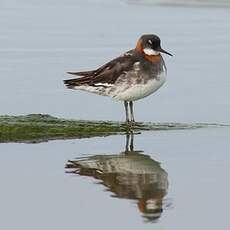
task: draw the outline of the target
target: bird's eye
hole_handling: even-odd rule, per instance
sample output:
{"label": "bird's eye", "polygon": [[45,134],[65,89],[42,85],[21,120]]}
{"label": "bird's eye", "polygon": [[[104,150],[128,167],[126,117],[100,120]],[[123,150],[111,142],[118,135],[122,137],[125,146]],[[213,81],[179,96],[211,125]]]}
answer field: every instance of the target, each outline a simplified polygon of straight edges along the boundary
{"label": "bird's eye", "polygon": [[152,41],[150,40],[148,40],[148,43],[151,47],[152,45]]}

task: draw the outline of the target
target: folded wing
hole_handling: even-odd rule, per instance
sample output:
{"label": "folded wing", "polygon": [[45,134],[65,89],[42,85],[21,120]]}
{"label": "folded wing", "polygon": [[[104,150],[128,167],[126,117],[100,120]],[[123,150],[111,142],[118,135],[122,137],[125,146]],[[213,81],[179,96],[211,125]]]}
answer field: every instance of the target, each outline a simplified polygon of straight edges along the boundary
{"label": "folded wing", "polygon": [[134,64],[136,60],[135,56],[134,54],[133,56],[131,52],[129,52],[109,62],[96,70],[79,72],[67,72],[70,74],[76,75],[82,77],[72,79],[64,80],[64,84],[69,88],[74,88],[77,86],[85,85],[92,86],[97,86],[101,84],[101,86],[105,85],[106,84],[114,84],[115,81],[122,75],[127,71],[133,68],[133,64]]}

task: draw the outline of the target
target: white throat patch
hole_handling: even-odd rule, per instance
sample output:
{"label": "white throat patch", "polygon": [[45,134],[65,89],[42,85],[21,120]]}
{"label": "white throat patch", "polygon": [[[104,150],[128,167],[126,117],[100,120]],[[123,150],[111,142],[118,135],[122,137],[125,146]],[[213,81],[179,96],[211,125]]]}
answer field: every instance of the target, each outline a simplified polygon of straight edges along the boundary
{"label": "white throat patch", "polygon": [[143,49],[143,50],[146,55],[159,55],[160,52],[152,49],[150,48],[147,48]]}

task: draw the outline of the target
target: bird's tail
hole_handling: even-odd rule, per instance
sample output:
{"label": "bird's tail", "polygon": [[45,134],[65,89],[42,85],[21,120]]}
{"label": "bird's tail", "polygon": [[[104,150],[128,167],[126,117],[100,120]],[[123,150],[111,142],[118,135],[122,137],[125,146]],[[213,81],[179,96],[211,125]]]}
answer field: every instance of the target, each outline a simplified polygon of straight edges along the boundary
{"label": "bird's tail", "polygon": [[79,78],[69,79],[63,81],[67,88],[73,89],[74,88],[77,86],[85,85],[89,85],[91,81],[92,76],[94,75],[96,71],[94,70],[92,71],[75,72],[66,72],[69,74],[80,76]]}
{"label": "bird's tail", "polygon": [[77,86],[82,86],[80,85],[88,84],[89,82],[89,81],[88,77],[81,77],[83,78],[68,79],[63,81],[67,88],[73,89],[74,88]]}

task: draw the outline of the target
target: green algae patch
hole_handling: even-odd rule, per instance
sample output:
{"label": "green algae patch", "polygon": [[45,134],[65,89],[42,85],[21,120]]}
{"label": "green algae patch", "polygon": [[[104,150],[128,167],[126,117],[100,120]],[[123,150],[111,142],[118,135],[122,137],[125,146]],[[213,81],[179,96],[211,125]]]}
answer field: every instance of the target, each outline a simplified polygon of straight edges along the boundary
{"label": "green algae patch", "polygon": [[138,132],[148,130],[169,130],[190,129],[201,128],[206,127],[210,125],[216,125],[214,124],[201,124],[165,123],[137,123],[128,125],[125,123],[120,122],[102,121],[71,120],[57,118],[49,115],[37,114],[29,114],[31,115],[19,116],[10,116],[6,115],[0,116],[0,142],[27,142],[31,143],[35,142],[41,142],[50,140],[61,139],[69,139],[86,138],[100,136],[105,136],[119,134],[123,134],[131,131]]}

